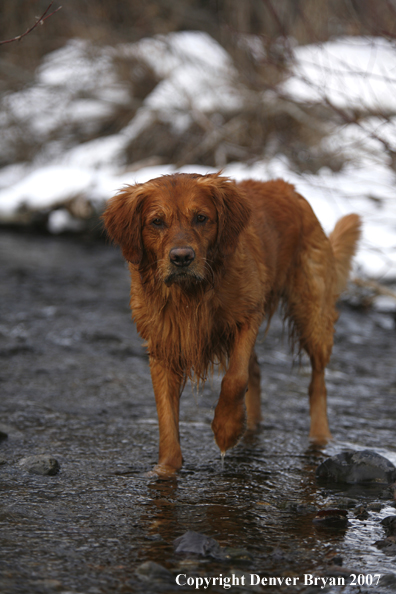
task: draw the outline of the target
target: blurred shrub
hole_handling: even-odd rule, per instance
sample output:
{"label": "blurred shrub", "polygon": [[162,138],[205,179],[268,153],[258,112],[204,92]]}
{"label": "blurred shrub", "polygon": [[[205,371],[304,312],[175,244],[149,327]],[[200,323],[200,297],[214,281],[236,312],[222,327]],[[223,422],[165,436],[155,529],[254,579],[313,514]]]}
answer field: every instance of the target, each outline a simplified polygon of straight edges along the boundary
{"label": "blurred shrub", "polygon": [[[44,55],[65,45],[68,39],[87,39],[94,55],[102,47],[137,41],[143,37],[172,31],[193,30],[206,31],[224,47],[232,57],[238,76],[236,83],[245,99],[242,108],[191,114],[189,125],[180,128],[158,116],[128,144],[125,153],[125,165],[152,157],[180,164],[188,162],[221,167],[231,160],[246,160],[281,153],[285,154],[299,171],[315,171],[325,164],[335,170],[342,166],[342,157],[325,151],[320,145],[332,122],[341,123],[342,115],[329,108],[305,105],[281,98],[274,93],[276,86],[287,74],[295,45],[328,40],[332,36],[365,34],[394,37],[396,30],[396,0],[377,2],[369,0],[141,0],[64,0],[62,10],[19,42],[0,46],[0,89],[5,95],[3,111],[13,91],[29,88],[35,80],[35,71]],[[117,133],[129,123],[161,78],[145,60],[118,55],[113,60],[113,66],[120,85],[128,92],[128,101],[114,103],[112,108],[95,121],[82,122],[70,120],[67,109],[46,138],[34,133],[34,122],[18,117],[11,108],[6,115],[7,128],[2,135],[8,142],[0,157],[0,166],[33,159],[49,141],[60,151],[98,137]],[[23,33],[48,6],[50,0],[2,0],[0,7],[0,40]],[[70,101],[98,99],[95,89],[81,89],[70,97]]]}
{"label": "blurred shrub", "polygon": [[[62,3],[63,9],[21,42],[1,46],[0,69],[5,76],[20,82],[29,80],[29,70],[36,66],[43,55],[63,45],[68,38],[77,37],[108,44],[124,41],[135,41],[144,36],[183,30],[204,30],[225,46],[241,66],[241,72],[249,77],[252,65],[256,71],[259,61],[253,58],[251,49],[241,41],[241,37],[252,34],[260,35],[270,55],[274,44],[282,37],[290,37],[300,44],[329,40],[331,36],[350,35],[383,35],[394,36],[396,32],[396,5],[394,0],[376,2],[370,0],[134,0],[66,0],[53,3],[54,9]],[[49,4],[49,0],[2,0],[0,7],[0,39],[7,39],[22,33],[42,14]],[[273,58],[278,53],[275,47]]]}

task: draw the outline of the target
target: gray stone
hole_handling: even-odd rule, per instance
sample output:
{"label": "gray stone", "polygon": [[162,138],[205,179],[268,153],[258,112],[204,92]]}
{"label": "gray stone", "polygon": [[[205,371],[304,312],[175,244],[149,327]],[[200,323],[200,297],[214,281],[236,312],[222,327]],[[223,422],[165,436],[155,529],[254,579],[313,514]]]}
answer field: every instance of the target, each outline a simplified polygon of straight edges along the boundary
{"label": "gray stone", "polygon": [[316,513],[318,511],[316,507],[314,505],[300,501],[290,501],[286,503],[285,508],[288,511],[303,515],[307,515],[312,513]]}
{"label": "gray stone", "polygon": [[208,557],[212,557],[216,559],[224,559],[224,554],[220,546],[217,541],[203,534],[192,531],[187,531],[186,533],[174,540],[175,553],[182,553],[198,555]]}
{"label": "gray stone", "polygon": [[385,555],[390,556],[396,556],[396,546],[395,539],[392,537],[388,537],[388,538],[376,541],[374,545],[382,551]]}
{"label": "gray stone", "polygon": [[347,497],[338,497],[340,498],[335,498],[331,500],[332,501],[325,505],[329,508],[347,509],[351,509],[355,508],[358,504],[359,503],[357,499],[355,499]]}
{"label": "gray stone", "polygon": [[390,483],[396,480],[396,468],[389,460],[373,451],[369,450],[358,451],[348,450],[327,459],[317,467],[316,474],[317,478],[330,482],[354,484],[361,483]]}
{"label": "gray stone", "polygon": [[1,424],[0,425],[0,441],[6,439],[8,436],[9,431],[7,427],[5,425]]}
{"label": "gray stone", "polygon": [[225,559],[229,561],[248,562],[253,562],[253,556],[246,549],[242,548],[225,547],[223,550]]}
{"label": "gray stone", "polygon": [[347,515],[347,511],[342,509],[326,509],[318,512],[313,519],[313,523],[318,527],[323,528],[334,530],[345,530],[349,525]]}
{"label": "gray stone", "polygon": [[384,504],[380,502],[372,502],[367,505],[367,509],[371,511],[378,512],[384,507]]}
{"label": "gray stone", "polygon": [[396,586],[396,575],[392,573],[393,574],[386,574],[382,576],[381,577],[381,586],[386,587]]}
{"label": "gray stone", "polygon": [[46,455],[37,455],[35,456],[31,456],[24,458],[19,461],[19,466],[23,469],[33,474],[43,475],[47,475],[51,476],[55,475],[59,472],[60,468],[58,461],[54,458],[50,456]]}
{"label": "gray stone", "polygon": [[174,578],[171,572],[167,569],[161,565],[155,562],[151,561],[146,561],[137,567],[135,571],[136,575],[141,579],[145,581],[164,582],[174,582]]}
{"label": "gray stone", "polygon": [[387,536],[396,536],[396,515],[392,515],[394,516],[388,516],[383,519],[382,519],[381,523],[384,527]]}
{"label": "gray stone", "polygon": [[330,559],[329,564],[330,565],[335,565],[341,567],[342,567],[343,563],[343,559],[341,555],[335,555],[334,557]]}

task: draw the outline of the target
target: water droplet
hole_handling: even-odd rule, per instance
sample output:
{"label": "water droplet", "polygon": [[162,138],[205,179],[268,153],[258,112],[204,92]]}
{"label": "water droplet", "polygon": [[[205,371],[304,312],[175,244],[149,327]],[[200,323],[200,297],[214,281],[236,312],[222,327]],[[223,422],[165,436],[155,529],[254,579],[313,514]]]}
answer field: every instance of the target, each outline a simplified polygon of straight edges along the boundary
{"label": "water droplet", "polygon": [[221,452],[221,468],[222,472],[224,470],[224,466],[225,452]]}

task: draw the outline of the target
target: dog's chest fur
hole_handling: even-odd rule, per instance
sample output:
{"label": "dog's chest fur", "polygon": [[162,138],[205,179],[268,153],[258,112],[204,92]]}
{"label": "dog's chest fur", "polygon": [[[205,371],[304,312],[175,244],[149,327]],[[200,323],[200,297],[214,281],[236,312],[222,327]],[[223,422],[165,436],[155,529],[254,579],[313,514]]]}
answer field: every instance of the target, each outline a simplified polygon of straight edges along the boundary
{"label": "dog's chest fur", "polygon": [[145,339],[150,356],[163,362],[164,366],[170,368],[180,376],[196,380],[204,380],[213,364],[219,363],[225,368],[231,351],[237,326],[237,322],[229,316],[222,315],[222,309],[218,299],[214,298],[211,291],[190,298],[179,291],[174,291],[166,300],[158,293],[143,296],[139,290],[131,291],[131,306],[138,333]]}

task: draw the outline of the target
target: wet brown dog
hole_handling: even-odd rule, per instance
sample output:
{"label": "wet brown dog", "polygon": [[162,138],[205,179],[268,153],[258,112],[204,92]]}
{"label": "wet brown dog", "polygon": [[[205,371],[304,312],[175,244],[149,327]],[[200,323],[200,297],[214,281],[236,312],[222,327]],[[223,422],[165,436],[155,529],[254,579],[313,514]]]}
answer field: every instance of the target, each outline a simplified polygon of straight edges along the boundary
{"label": "wet brown dog", "polygon": [[219,175],[176,174],[162,177],[124,189],[109,202],[104,219],[109,236],[120,245],[131,272],[131,306],[138,331],[147,343],[158,414],[160,435],[158,472],[174,471],[182,465],[178,425],[180,396],[187,379],[203,381],[214,363],[220,363],[225,372],[212,426],[216,441],[222,453],[236,444],[247,427],[254,430],[260,421],[260,373],[253,345],[264,317],[270,318],[281,301],[291,325],[293,336],[309,355],[312,367],[312,377],[309,389],[311,423],[310,438],[323,443],[331,437],[327,417],[324,373],[332,350],[334,326],[337,316],[335,303],[347,280],[360,231],[360,218],[353,213],[339,220],[328,239],[308,203],[289,183],[279,180],[264,183],[251,180],[236,183]]}

